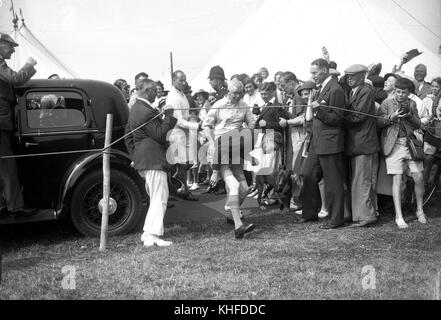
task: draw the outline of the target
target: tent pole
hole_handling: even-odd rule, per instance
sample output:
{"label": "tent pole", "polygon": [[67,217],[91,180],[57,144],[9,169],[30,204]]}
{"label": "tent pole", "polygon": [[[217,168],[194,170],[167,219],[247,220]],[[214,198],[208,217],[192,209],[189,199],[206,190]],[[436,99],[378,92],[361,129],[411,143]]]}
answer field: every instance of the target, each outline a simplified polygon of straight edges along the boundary
{"label": "tent pole", "polygon": [[174,53],[170,52],[170,62],[171,78],[171,83],[173,83],[173,75],[174,71],[173,62],[173,54]]}

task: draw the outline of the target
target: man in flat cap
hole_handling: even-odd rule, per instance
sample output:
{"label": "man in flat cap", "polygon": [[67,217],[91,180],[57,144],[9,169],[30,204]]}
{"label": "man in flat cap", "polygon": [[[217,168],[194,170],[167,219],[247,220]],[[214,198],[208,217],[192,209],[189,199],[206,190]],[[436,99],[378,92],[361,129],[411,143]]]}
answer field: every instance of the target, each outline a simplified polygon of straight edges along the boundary
{"label": "man in flat cap", "polygon": [[[8,34],[0,33],[0,156],[9,156],[13,155],[10,138],[11,132],[13,129],[13,111],[16,104],[16,98],[14,92],[14,87],[25,83],[37,72],[34,68],[37,62],[32,58],[28,58],[24,66],[17,72],[13,70],[7,65],[5,60],[10,59],[15,50],[18,45]],[[0,159],[0,208],[4,204],[10,214],[27,215],[35,214],[36,210],[28,208],[25,206],[21,189],[17,172],[17,167],[15,159]]]}
{"label": "man in flat cap", "polygon": [[352,219],[359,227],[369,226],[377,221],[377,202],[376,187],[378,167],[378,153],[380,149],[379,141],[376,129],[376,119],[365,114],[367,114],[376,115],[375,101],[375,93],[373,87],[365,83],[365,77],[369,69],[361,64],[356,64],[345,70],[347,84],[351,89],[349,96],[349,103],[348,110],[353,111],[362,112],[363,114],[351,112],[346,112],[344,119],[344,125],[346,130],[345,141],[345,154],[350,158],[351,174],[351,193]]}

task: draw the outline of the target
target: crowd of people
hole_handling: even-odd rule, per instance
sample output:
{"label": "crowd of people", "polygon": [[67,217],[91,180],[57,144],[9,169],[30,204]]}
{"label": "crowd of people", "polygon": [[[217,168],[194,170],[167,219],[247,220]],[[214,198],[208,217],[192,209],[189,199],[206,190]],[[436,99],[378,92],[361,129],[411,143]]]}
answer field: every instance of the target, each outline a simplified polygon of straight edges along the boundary
{"label": "crowd of people", "polygon": [[[228,81],[221,66],[212,67],[208,76],[212,91],[192,90],[183,71],[174,71],[170,92],[165,92],[162,84],[149,79],[146,73],[137,75],[133,96],[126,95],[130,108],[130,115],[126,133],[144,123],[141,133],[128,136],[126,140],[135,167],[146,180],[146,189],[151,201],[142,238],[146,246],[172,244],[163,239],[163,219],[167,206],[170,184],[165,173],[175,168],[189,193],[207,185],[206,193],[212,191],[223,182],[227,193],[225,208],[228,223],[234,224],[235,236],[238,240],[256,227],[252,224],[244,222],[240,208],[246,197],[262,197],[259,181],[266,182],[266,205],[279,201],[281,186],[276,184],[280,170],[288,170],[292,179],[290,208],[298,214],[293,216],[296,223],[307,223],[328,217],[319,228],[332,229],[346,226],[367,227],[376,224],[379,214],[378,193],[392,195],[397,228],[407,228],[402,211],[402,197],[404,181],[412,177],[417,208],[415,214],[420,223],[428,223],[423,208],[423,196],[439,146],[425,141],[422,129],[441,119],[441,77],[437,77],[426,83],[427,69],[423,64],[416,65],[413,77],[403,73],[400,68],[412,58],[406,53],[393,71],[381,77],[382,63],[369,65],[355,64],[340,74],[335,63],[325,56],[313,61],[310,66],[311,78],[307,81],[300,81],[292,71],[278,71],[271,80],[268,69],[262,68],[254,75],[234,74]],[[258,179],[262,171],[254,170],[264,159],[252,155],[243,144],[251,144],[252,148],[260,148],[271,155],[273,173],[264,173],[276,179]],[[251,141],[226,143],[223,138],[238,134],[244,138],[243,130],[258,131],[262,135],[251,134]],[[197,154],[202,156],[190,159],[188,155],[192,152],[191,136],[197,136]],[[172,146],[185,149],[183,153],[172,150]],[[235,147],[239,149],[239,158],[233,156]]]}
{"label": "crowd of people", "polygon": [[[261,209],[278,201],[285,205],[287,197],[296,223],[307,223],[329,217],[319,228],[334,229],[349,224],[358,227],[372,226],[378,221],[379,209],[378,194],[392,195],[396,226],[401,229],[409,227],[403,218],[402,199],[404,182],[412,178],[416,205],[415,216],[420,223],[428,223],[423,206],[424,191],[431,182],[432,166],[440,152],[441,142],[437,140],[426,140],[422,130],[435,127],[441,138],[441,76],[426,82],[427,68],[424,64],[417,64],[412,77],[401,72],[402,66],[420,54],[410,51],[403,56],[398,66],[381,77],[382,63],[367,66],[360,64],[352,65],[341,74],[336,65],[326,54],[310,63],[311,78],[307,81],[300,81],[292,71],[278,71],[270,80],[268,68],[262,68],[251,76],[244,73],[232,75],[228,83],[222,66],[212,66],[208,76],[212,91],[192,90],[183,71],[174,71],[172,78],[172,87],[168,92],[161,82],[151,80],[146,72],[137,73],[133,91],[124,79],[119,79],[113,84],[119,88],[126,99],[130,112],[126,130],[125,141],[135,169],[145,181],[145,186],[150,202],[142,237],[145,246],[168,246],[172,242],[161,239],[164,233],[163,219],[169,204],[170,191],[187,200],[198,200],[191,194],[205,185],[208,193],[216,190],[217,194],[227,194],[225,209],[228,223],[233,224],[235,237],[241,239],[255,228],[254,224],[244,222],[241,207],[246,197],[256,197]],[[35,73],[36,60],[30,57],[23,68],[16,73],[6,63],[18,45],[10,36],[0,33],[0,152],[2,156],[13,155],[10,138],[13,127],[12,116],[15,101],[14,86],[27,82]],[[25,205],[18,178],[15,159],[0,159],[0,209],[14,215],[34,215],[36,210]],[[178,193],[172,181],[170,171],[174,180],[182,183]],[[48,79],[59,79],[59,75],[53,74]]]}

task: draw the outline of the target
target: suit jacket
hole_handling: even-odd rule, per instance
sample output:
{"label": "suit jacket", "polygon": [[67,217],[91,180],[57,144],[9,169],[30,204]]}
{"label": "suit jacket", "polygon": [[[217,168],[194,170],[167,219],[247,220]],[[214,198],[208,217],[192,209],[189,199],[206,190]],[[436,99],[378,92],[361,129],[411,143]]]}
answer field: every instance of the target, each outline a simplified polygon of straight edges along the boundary
{"label": "suit jacket", "polygon": [[415,90],[415,95],[416,95],[422,100],[429,94],[431,93],[431,85],[429,83],[425,82],[424,83],[420,91],[418,87]]}
{"label": "suit jacket", "polygon": [[292,115],[281,106],[278,108],[272,107],[274,106],[270,103],[267,105],[271,107],[264,106],[258,118],[257,117],[255,128],[260,128],[259,123],[260,120],[266,120],[266,126],[262,129],[272,129],[279,133],[283,134],[283,128],[279,124],[279,118],[290,119],[292,118]]}
{"label": "suit jacket", "polygon": [[9,67],[6,63],[4,59],[0,57],[0,130],[13,130],[13,126],[12,111],[14,107],[16,102],[16,98],[14,92],[14,86],[22,85],[28,81],[36,72],[35,68],[30,65],[26,64],[22,69],[16,72]]}
{"label": "suit jacket", "polygon": [[[395,121],[393,122],[388,119],[388,116],[392,115],[399,107],[399,105],[395,98],[389,98],[382,103],[378,111],[379,115],[383,117],[382,119],[377,119],[377,125],[381,128],[383,128],[381,136],[381,145],[384,155],[387,156],[392,152],[393,148],[398,137],[399,129],[399,122]],[[419,118],[417,109],[416,104],[413,100],[410,100],[410,117],[406,119],[402,119],[405,128],[408,136],[412,135],[414,130],[420,128],[421,122]]]}
{"label": "suit jacket", "polygon": [[128,122],[126,126],[125,133],[126,134],[146,122],[151,122],[127,137],[125,139],[126,146],[131,157],[135,165],[135,169],[139,171],[146,170],[157,170],[168,171],[171,167],[166,158],[166,153],[168,145],[166,138],[168,132],[177,124],[177,119],[171,116],[166,116],[163,120],[160,116],[151,121],[153,118],[159,114],[159,112],[142,100],[137,99],[130,111]]}
{"label": "suit jacket", "polygon": [[[344,125],[346,129],[345,140],[345,153],[349,156],[366,155],[376,153],[380,150],[380,145],[377,133],[376,122],[376,118],[350,112],[346,112],[344,119]],[[367,84],[363,84],[357,88],[355,94],[350,93],[349,98],[349,105],[348,109],[357,111],[373,115],[376,115],[375,100],[375,94],[373,88]]]}
{"label": "suit jacket", "polygon": [[[342,122],[344,111],[329,108],[320,106],[313,120],[312,129],[312,142],[311,146],[317,155],[328,155],[343,152],[344,148],[344,133],[342,127]],[[335,78],[331,78],[330,80],[314,100],[323,105],[345,108],[345,93]]]}

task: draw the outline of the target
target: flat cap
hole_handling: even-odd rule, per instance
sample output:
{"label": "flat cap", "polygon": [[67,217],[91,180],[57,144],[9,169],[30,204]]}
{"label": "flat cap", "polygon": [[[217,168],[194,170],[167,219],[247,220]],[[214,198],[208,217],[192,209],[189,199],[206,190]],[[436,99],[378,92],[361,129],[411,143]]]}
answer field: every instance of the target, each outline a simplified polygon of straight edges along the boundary
{"label": "flat cap", "polygon": [[20,45],[16,42],[15,42],[13,38],[7,34],[3,33],[0,32],[0,42],[6,42],[10,43],[13,47],[16,47]]}
{"label": "flat cap", "polygon": [[345,74],[353,74],[362,73],[366,73],[368,72],[368,68],[365,66],[360,64],[356,64],[351,66],[345,70]]}

